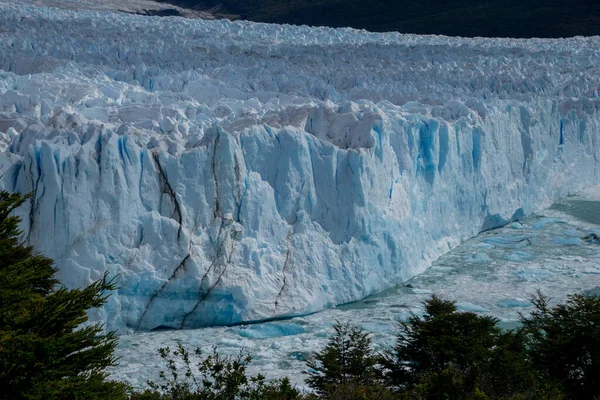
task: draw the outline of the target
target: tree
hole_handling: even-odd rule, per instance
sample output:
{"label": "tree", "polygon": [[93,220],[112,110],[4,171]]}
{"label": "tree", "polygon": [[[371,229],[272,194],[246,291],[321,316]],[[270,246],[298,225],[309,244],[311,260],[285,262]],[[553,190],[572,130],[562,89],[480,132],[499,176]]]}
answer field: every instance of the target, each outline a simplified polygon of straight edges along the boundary
{"label": "tree", "polygon": [[552,308],[549,304],[549,299],[538,292],[533,298],[534,310],[529,317],[522,317],[522,322],[529,341],[529,354],[534,364],[547,379],[558,381],[563,386],[570,398],[577,399],[592,399],[600,397],[600,297],[596,296],[576,295],[570,295],[566,303],[558,305]]}
{"label": "tree", "polygon": [[[425,315],[421,318],[415,315],[411,316],[407,322],[402,322],[397,344],[388,364],[391,371],[388,375],[391,382],[396,386],[407,389],[411,389],[417,386],[425,375],[429,375],[430,384],[435,377],[437,390],[446,394],[463,395],[474,391],[477,385],[476,379],[479,375],[482,366],[490,358],[490,350],[494,347],[496,337],[500,334],[500,330],[496,325],[497,321],[490,317],[481,317],[473,313],[458,312],[454,303],[434,296],[425,303]],[[431,398],[437,397],[432,394]]]}
{"label": "tree", "polygon": [[86,311],[91,308],[100,307],[106,302],[107,292],[115,289],[114,282],[105,277],[85,288],[69,290],[60,286],[52,260],[34,252],[32,248],[23,244],[20,239],[22,233],[19,229],[20,218],[12,213],[30,197],[1,191],[0,196],[0,388],[0,398],[15,400],[22,399],[114,399],[125,398],[125,385],[107,380],[106,368],[115,364],[114,352],[116,340],[113,332],[104,334],[102,326],[97,324],[81,325],[87,321]]}
{"label": "tree", "polygon": [[400,392],[404,392],[406,398],[415,399],[457,399],[560,398],[555,389],[540,382],[525,352],[526,338],[518,332],[503,332],[497,325],[497,320],[491,317],[478,315],[470,312],[459,312],[453,302],[433,296],[425,304],[425,314],[422,318],[414,315],[406,322],[401,322],[401,329],[396,346],[386,357],[386,375],[388,382]]}
{"label": "tree", "polygon": [[307,384],[317,392],[317,394],[327,399],[380,399],[388,397],[389,393],[381,385],[381,375],[377,367],[379,358],[375,354],[372,348],[370,335],[359,328],[348,323],[344,324],[337,322],[334,326],[334,332],[325,348],[321,351],[316,353],[313,358],[306,362],[309,369],[309,376],[306,380]]}

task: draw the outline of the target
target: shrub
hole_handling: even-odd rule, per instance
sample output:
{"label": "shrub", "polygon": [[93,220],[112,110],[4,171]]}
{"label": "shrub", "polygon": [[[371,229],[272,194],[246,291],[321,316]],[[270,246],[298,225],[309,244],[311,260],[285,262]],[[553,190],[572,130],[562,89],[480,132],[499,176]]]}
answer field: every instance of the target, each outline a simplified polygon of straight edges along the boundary
{"label": "shrub", "polygon": [[203,357],[201,351],[198,347],[193,354],[201,360],[194,366],[188,351],[179,343],[174,352],[167,348],[158,349],[161,356],[167,366],[167,370],[160,373],[161,383],[148,382],[151,389],[141,393],[132,393],[131,400],[232,400],[237,399],[246,400],[293,400],[301,398],[299,392],[292,386],[287,378],[268,383],[263,375],[247,376],[246,369],[252,358],[248,355],[241,353],[234,357],[221,356],[215,349],[208,357]]}

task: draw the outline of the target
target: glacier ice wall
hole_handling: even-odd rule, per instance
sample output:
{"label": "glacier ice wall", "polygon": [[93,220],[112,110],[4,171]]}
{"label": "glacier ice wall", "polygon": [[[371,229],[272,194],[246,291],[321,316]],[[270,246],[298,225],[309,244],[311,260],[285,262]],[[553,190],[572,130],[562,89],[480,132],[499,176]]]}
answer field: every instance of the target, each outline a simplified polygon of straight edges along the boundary
{"label": "glacier ice wall", "polygon": [[198,327],[302,314],[358,299],[398,283],[424,270],[435,259],[470,236],[529,214],[560,197],[599,182],[600,86],[600,37],[547,40],[467,39],[232,22],[143,17],[104,12],[62,10],[0,1],[0,186],[7,190],[34,193],[30,203],[20,211],[26,240],[57,263],[61,280],[71,287],[87,284],[107,271],[118,276],[120,288],[94,317],[121,331]]}

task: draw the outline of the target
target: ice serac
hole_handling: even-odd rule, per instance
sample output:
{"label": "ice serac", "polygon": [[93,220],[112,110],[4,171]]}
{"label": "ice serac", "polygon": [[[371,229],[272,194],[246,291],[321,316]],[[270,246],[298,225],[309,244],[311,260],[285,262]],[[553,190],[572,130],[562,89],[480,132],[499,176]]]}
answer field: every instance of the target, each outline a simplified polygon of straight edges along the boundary
{"label": "ice serac", "polygon": [[120,288],[94,317],[121,331],[198,327],[302,314],[366,297],[421,272],[435,259],[468,237],[532,213],[558,198],[600,182],[600,100],[600,37],[547,40],[465,39],[217,21],[154,18],[89,11],[74,12],[0,1],[0,164],[2,189],[33,193],[31,200],[20,212],[27,241],[58,263],[60,279],[71,287],[87,284],[107,271],[118,276]]}

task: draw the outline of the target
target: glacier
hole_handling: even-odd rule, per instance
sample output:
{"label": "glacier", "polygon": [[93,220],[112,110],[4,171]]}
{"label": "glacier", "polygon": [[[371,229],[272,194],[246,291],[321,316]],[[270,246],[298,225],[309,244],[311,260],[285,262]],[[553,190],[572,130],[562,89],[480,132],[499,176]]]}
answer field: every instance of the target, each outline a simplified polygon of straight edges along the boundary
{"label": "glacier", "polygon": [[302,315],[363,298],[393,286],[425,270],[433,261],[475,234],[519,220],[565,196],[599,183],[600,85],[600,37],[551,40],[470,39],[237,22],[148,17],[93,10],[64,10],[27,2],[0,1],[0,188],[34,194],[20,213],[25,241],[56,261],[59,279],[71,288],[88,284],[107,272],[118,279],[119,289],[91,319],[123,332],[225,325]]}

